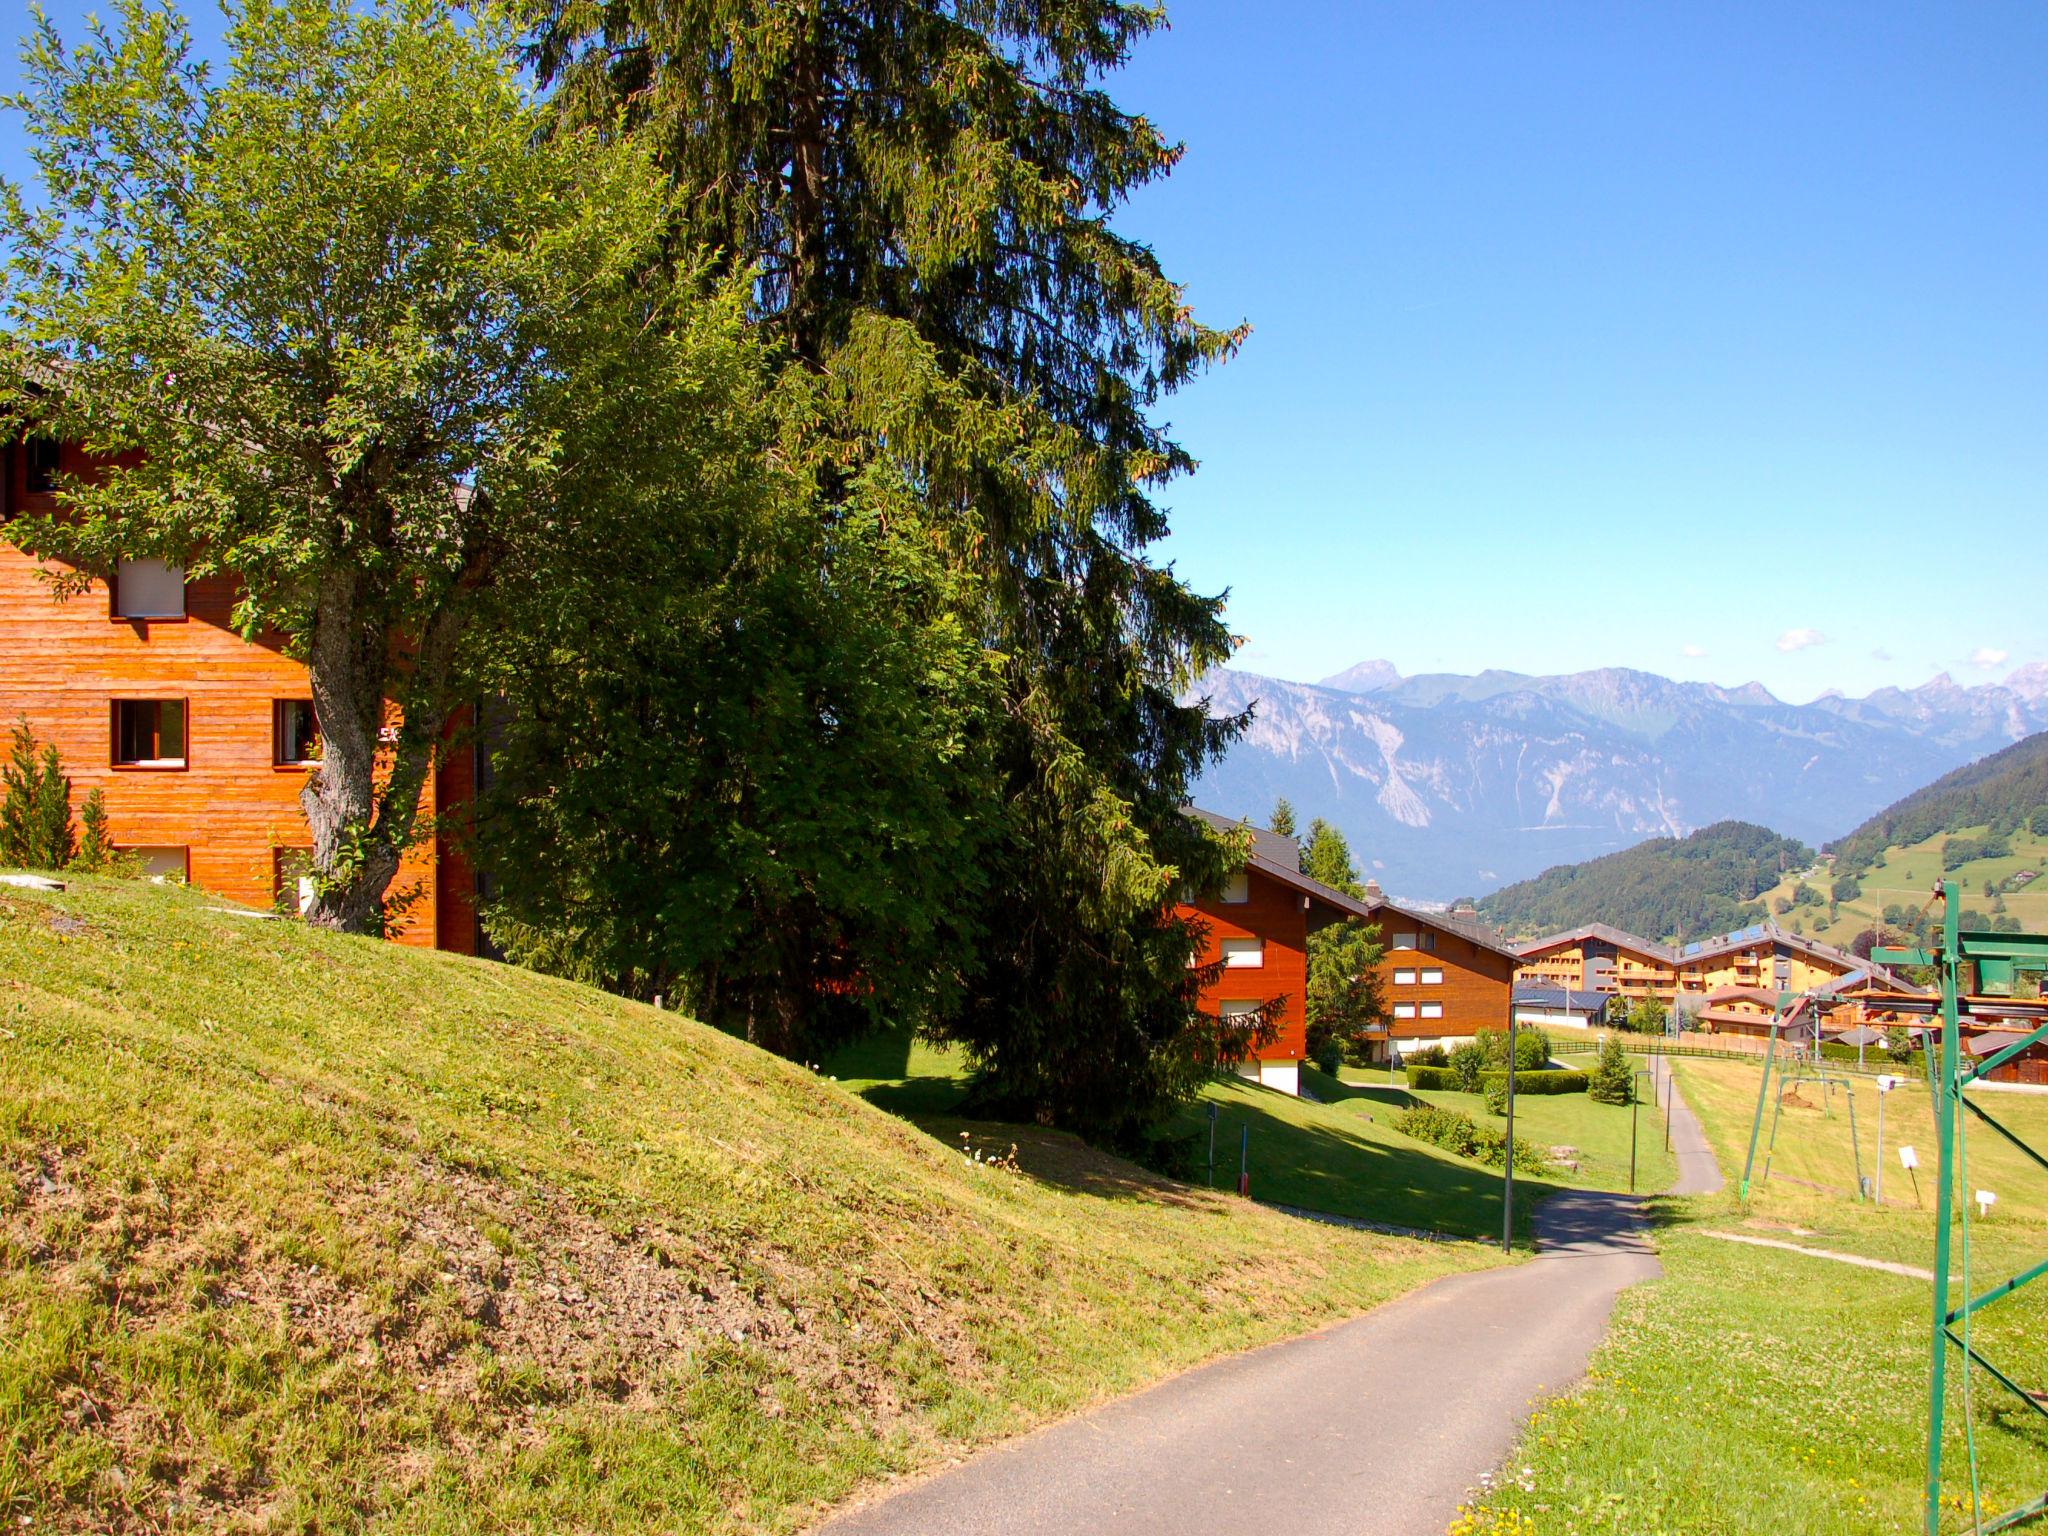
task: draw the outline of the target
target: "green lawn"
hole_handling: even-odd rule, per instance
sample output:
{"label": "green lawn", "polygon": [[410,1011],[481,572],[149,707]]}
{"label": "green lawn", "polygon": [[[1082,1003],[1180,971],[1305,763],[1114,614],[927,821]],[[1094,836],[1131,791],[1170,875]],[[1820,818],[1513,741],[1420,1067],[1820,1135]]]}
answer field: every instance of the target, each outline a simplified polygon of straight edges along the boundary
{"label": "green lawn", "polygon": [[1155,1177],[1066,1137],[1020,1127],[964,1127],[987,1162],[961,1155],[956,1124],[933,1137],[812,1073],[685,1019],[509,967],[235,915],[194,889],[79,878],[63,893],[0,889],[0,1526],[31,1531],[776,1532],[801,1528],[848,1495],[1209,1359],[1352,1315],[1453,1269],[1498,1261],[1481,1246],[1428,1244],[1315,1225]]}
{"label": "green lawn", "polygon": [[[1443,1104],[1485,1120],[1489,1115],[1480,1096],[1451,1093],[1412,1094],[1386,1085],[1384,1072],[1346,1068],[1342,1082],[1305,1067],[1302,1082],[1310,1097],[1297,1098],[1233,1078],[1215,1083],[1167,1129],[1193,1157],[1187,1169],[1197,1184],[1209,1183],[1210,1109],[1214,1107],[1215,1187],[1235,1191],[1242,1152],[1247,1157],[1254,1199],[1417,1229],[1478,1238],[1497,1238],[1501,1228],[1501,1173],[1400,1134],[1391,1123],[1401,1107],[1419,1100]],[[1534,1205],[1561,1186],[1627,1189],[1630,1110],[1594,1103],[1583,1094],[1517,1098],[1517,1136],[1546,1150],[1560,1145],[1576,1148],[1580,1169],[1517,1178],[1518,1234],[1527,1237]],[[897,1036],[867,1040],[832,1057],[825,1069],[871,1102],[928,1124],[953,1114],[965,1092],[963,1057]],[[1662,1122],[1647,1104],[1640,1109],[1639,1188],[1661,1189],[1675,1177],[1675,1165],[1662,1148]]]}
{"label": "green lawn", "polygon": [[[1932,1217],[1912,1206],[1910,1181],[1894,1193],[1894,1125],[1916,1139],[1932,1165],[1927,1094],[1900,1090],[1887,1107],[1887,1205],[1882,1209],[1781,1180],[1755,1185],[1746,1211],[1734,1194],[1655,1203],[1664,1278],[1624,1294],[1586,1384],[1536,1415],[1497,1489],[1455,1529],[1476,1533],[1744,1536],[1757,1532],[1820,1536],[1920,1530],[1931,1297],[1928,1283],[1797,1254],[1728,1243],[1707,1234],[1733,1232],[1926,1266],[1933,1250]],[[1969,1528],[1966,1424],[1974,1431],[1987,1516],[2048,1487],[2048,1423],[1978,1374],[1968,1415],[1952,1351],[1945,1451],[1951,1470],[1944,1530]],[[1999,1187],[1998,1215],[1971,1228],[1973,1294],[2048,1253],[2048,1175],[2022,1176],[2020,1155],[1980,1129],[1969,1137],[1972,1185]],[[1760,1073],[1746,1063],[1683,1061],[1679,1079],[1731,1179],[1738,1175]],[[2048,1386],[2048,1293],[2033,1287],[1992,1306],[1972,1320],[1976,1343],[2029,1387]],[[1776,1166],[1824,1181],[1848,1166],[1846,1116],[1786,1110]],[[1986,1094],[1985,1103],[2038,1147],[2048,1148],[2048,1099]]]}

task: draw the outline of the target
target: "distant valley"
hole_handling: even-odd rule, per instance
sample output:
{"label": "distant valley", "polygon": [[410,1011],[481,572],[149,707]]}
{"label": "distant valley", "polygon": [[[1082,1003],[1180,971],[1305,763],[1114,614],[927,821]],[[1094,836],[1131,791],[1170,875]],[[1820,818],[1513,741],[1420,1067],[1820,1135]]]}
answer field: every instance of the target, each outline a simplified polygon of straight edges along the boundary
{"label": "distant valley", "polygon": [[1393,893],[1427,901],[1481,894],[1542,871],[1730,819],[1756,823],[1814,845],[1844,835],[1870,815],[1953,769],[2048,727],[2048,664],[2022,668],[2000,684],[1966,688],[1944,675],[1919,688],[1787,705],[1756,684],[1729,689],[1620,668],[1546,677],[1504,672],[1403,676],[1386,662],[1368,661],[1310,685],[1229,669],[1212,671],[1195,690],[1218,715],[1253,709],[1248,732],[1197,788],[1202,805],[1262,820],[1280,796],[1342,828],[1365,866]]}

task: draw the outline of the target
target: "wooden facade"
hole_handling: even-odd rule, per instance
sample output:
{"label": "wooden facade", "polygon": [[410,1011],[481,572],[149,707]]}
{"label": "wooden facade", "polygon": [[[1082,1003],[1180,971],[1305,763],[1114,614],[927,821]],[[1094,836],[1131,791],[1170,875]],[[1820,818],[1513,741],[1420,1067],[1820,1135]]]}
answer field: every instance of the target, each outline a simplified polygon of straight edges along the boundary
{"label": "wooden facade", "polygon": [[1199,894],[1181,907],[1181,916],[1198,922],[1203,938],[1194,963],[1202,967],[1220,966],[1202,988],[1202,1011],[1216,1017],[1274,1006],[1275,1038],[1238,1069],[1244,1076],[1291,1093],[1299,1093],[1299,1069],[1306,1056],[1305,1032],[1306,946],[1311,904],[1299,889],[1268,869],[1248,868],[1223,891]]}
{"label": "wooden facade", "polygon": [[1476,921],[1404,908],[1391,903],[1369,888],[1367,898],[1384,952],[1378,971],[1382,995],[1388,1008],[1387,1051],[1400,1054],[1435,1043],[1449,1045],[1474,1037],[1480,1029],[1507,1030],[1519,956]]}
{"label": "wooden facade", "polygon": [[[265,908],[297,887],[295,868],[312,842],[298,800],[309,767],[289,761],[291,705],[311,709],[306,669],[274,643],[244,641],[233,629],[234,584],[222,577],[183,582],[162,567],[133,565],[127,602],[115,572],[62,603],[53,600],[39,564],[8,543],[0,521],[0,726],[25,718],[40,741],[56,745],[72,783],[74,811],[92,789],[104,791],[112,840],[154,872],[177,874],[232,901]],[[478,941],[472,878],[457,849],[440,836],[409,854],[392,890],[418,892],[395,931],[401,942],[474,954]],[[50,467],[21,443],[0,455],[0,519],[48,503],[41,479]],[[447,756],[422,802],[425,816],[452,811],[474,792],[473,765],[465,748]],[[58,470],[89,474],[88,461],[67,444],[55,450]],[[134,601],[146,578],[153,597],[143,605]],[[154,616],[121,617],[139,606]]]}
{"label": "wooden facade", "polygon": [[1682,947],[1669,946],[1598,923],[1520,945],[1518,979],[1525,983],[1602,992],[1627,1000],[1650,997],[1671,1006],[1709,1004],[1714,995],[1736,989],[1800,993],[1824,989],[1869,970],[1869,964],[1846,952],[1767,923]]}

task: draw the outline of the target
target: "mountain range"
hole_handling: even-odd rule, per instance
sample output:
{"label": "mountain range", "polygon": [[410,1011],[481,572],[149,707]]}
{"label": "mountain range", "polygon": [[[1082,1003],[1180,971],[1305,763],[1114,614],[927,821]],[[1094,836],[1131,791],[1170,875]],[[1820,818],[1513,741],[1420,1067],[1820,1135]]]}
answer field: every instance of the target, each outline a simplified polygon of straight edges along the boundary
{"label": "mountain range", "polygon": [[1283,795],[1303,819],[1320,815],[1344,831],[1364,866],[1391,892],[1424,901],[1476,895],[1543,870],[1731,819],[1757,823],[1812,844],[1841,836],[1884,807],[1951,770],[2048,726],[2048,663],[2021,668],[2000,684],[1965,687],[1944,674],[1916,689],[1885,688],[1858,700],[1831,694],[1805,704],[1786,704],[1757,683],[1727,689],[1618,667],[1550,677],[1502,671],[1404,676],[1385,661],[1365,661],[1311,685],[1225,668],[1210,672],[1193,690],[1215,714],[1254,713],[1246,733],[1197,786],[1197,800],[1210,809],[1263,822]]}

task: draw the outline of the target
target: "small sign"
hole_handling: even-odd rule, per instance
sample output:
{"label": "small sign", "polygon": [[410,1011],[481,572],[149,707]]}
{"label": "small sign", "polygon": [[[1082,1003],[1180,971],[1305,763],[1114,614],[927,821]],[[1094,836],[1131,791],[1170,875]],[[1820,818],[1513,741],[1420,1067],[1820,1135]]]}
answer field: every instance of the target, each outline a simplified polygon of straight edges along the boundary
{"label": "small sign", "polygon": [[1899,1086],[1902,1080],[1899,1076],[1886,1074],[1877,1076],[1876,1083],[1879,1093],[1888,1092]]}
{"label": "small sign", "polygon": [[1909,1145],[1902,1145],[1897,1149],[1899,1158],[1902,1165],[1908,1170],[1917,1169],[1917,1154],[1915,1148]]}
{"label": "small sign", "polygon": [[1993,1192],[1986,1190],[1977,1190],[1974,1196],[1980,1208],[1980,1215],[1988,1215],[1989,1208],[1996,1203],[1996,1196]]}

